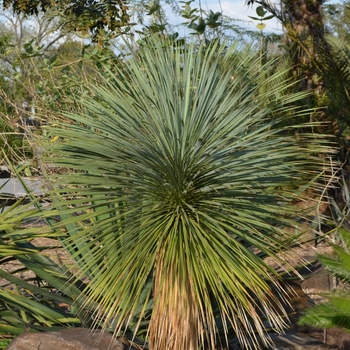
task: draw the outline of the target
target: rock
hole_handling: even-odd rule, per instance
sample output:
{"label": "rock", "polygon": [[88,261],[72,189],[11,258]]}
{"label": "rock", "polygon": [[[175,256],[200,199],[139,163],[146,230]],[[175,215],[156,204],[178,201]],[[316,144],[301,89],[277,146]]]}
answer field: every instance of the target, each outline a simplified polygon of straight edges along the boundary
{"label": "rock", "polygon": [[346,350],[350,349],[350,334],[344,330],[336,328],[327,329],[323,329],[315,327],[307,326],[302,326],[297,329],[297,336],[305,336],[314,338],[319,340],[330,346],[337,346],[338,349],[342,349]]}
{"label": "rock", "polygon": [[272,335],[271,338],[274,344],[270,349],[273,350],[316,350],[337,349],[341,349],[335,345],[325,344],[321,341],[314,338],[308,337],[301,337],[295,334],[289,333],[281,335]]}
{"label": "rock", "polygon": [[[323,265],[316,260],[312,263],[306,268],[302,271],[298,271],[305,277],[305,280],[301,282],[301,287],[302,285],[303,290],[311,289],[315,290],[324,291],[326,292],[331,290],[335,287],[333,282],[333,278],[331,274],[325,269]],[[309,258],[310,261],[313,257],[306,257],[306,259]]]}
{"label": "rock", "polygon": [[[270,334],[271,346],[266,347],[265,345],[255,346],[254,349],[259,350],[311,350],[342,349],[347,350],[350,348],[341,348],[335,345],[326,344],[319,340],[311,337],[305,336],[300,336],[293,331],[289,331],[284,334]],[[242,347],[239,343],[237,338],[233,338],[229,343],[228,350],[245,350],[246,348]],[[251,349],[254,347],[251,343]]]}
{"label": "rock", "polygon": [[115,338],[109,333],[98,330],[92,330],[81,328],[73,328],[56,332],[28,333],[23,334],[15,338],[4,350],[126,350],[130,347]]}

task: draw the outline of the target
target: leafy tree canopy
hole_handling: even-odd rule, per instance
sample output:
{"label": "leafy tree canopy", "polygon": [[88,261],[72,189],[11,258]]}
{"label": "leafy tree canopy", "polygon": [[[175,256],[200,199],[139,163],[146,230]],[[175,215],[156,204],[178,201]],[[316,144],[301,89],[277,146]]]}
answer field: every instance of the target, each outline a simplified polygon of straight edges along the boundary
{"label": "leafy tree canopy", "polygon": [[350,33],[349,35],[350,27],[350,1],[343,1],[339,3],[333,3],[324,5],[326,32],[330,35],[335,36],[341,40],[346,42],[350,42]]}
{"label": "leafy tree canopy", "polygon": [[123,31],[129,30],[130,18],[127,12],[128,8],[125,0],[63,0],[59,1],[45,0],[2,0],[0,3],[4,9],[8,9],[12,8],[15,13],[22,13],[29,16],[30,15],[36,14],[40,11],[47,12],[51,11],[54,16],[58,16],[61,20],[64,29],[68,31],[77,31],[86,34],[91,33],[95,41],[101,40],[104,36],[106,30],[113,34],[117,34]]}

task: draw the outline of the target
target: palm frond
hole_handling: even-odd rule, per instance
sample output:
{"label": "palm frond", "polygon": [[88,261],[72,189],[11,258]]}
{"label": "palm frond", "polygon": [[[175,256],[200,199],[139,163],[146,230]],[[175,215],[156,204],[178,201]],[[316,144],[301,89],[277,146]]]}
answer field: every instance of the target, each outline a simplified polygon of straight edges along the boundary
{"label": "palm frond", "polygon": [[[299,323],[311,325],[325,328],[338,327],[350,330],[350,299],[349,292],[345,290],[336,290],[329,293],[324,293],[324,295],[328,300],[326,303],[318,305],[307,310],[304,316],[300,319]],[[333,251],[331,254],[323,254],[318,255],[318,258],[326,268],[328,270],[336,277],[347,285],[350,283],[350,256],[349,252],[350,232],[343,228],[337,233],[342,236],[343,247],[332,243]]]}
{"label": "palm frond", "polygon": [[324,328],[331,328],[336,327],[343,328],[349,330],[350,328],[350,308],[349,310],[350,301],[349,296],[339,297],[334,296],[330,298],[329,302],[322,304],[320,304],[308,310],[306,314],[301,318],[300,323],[314,326]]}

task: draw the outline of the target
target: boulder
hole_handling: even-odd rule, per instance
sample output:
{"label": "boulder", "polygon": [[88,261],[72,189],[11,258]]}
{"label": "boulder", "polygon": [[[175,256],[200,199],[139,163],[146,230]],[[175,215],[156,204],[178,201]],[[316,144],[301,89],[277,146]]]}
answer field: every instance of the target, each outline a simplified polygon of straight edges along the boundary
{"label": "boulder", "polygon": [[[301,282],[301,287],[305,290],[315,290],[327,292],[335,288],[333,277],[325,268],[320,262],[316,260],[310,264],[307,268],[305,268],[299,272],[304,276],[305,280]],[[314,257],[305,257],[306,260],[312,260]]]}
{"label": "boulder", "polygon": [[126,350],[131,348],[115,338],[109,333],[98,330],[92,330],[81,328],[73,328],[71,329],[66,329],[55,332],[31,333],[25,333],[15,338],[4,350]]}
{"label": "boulder", "polygon": [[346,350],[350,349],[350,333],[349,333],[342,329],[337,328],[325,329],[309,326],[300,326],[297,330],[297,335],[303,337],[311,337],[320,340],[326,344],[336,346],[340,349]]}
{"label": "boulder", "polygon": [[[292,332],[288,332],[281,335],[275,334],[271,334],[270,337],[272,344],[267,347],[262,344],[258,347],[254,347],[255,349],[260,350],[326,350],[330,349],[334,350],[338,350],[342,349],[347,350],[350,348],[343,348],[336,345],[330,345],[323,342],[317,339],[310,337],[300,336]],[[243,350],[244,348],[240,346],[240,345],[236,337],[235,339],[230,342],[228,350]],[[250,348],[253,348],[252,344]]]}
{"label": "boulder", "polygon": [[291,333],[287,333],[282,335],[271,335],[271,339],[274,345],[269,348],[269,350],[314,350],[339,349],[337,350],[344,349],[348,348],[341,348],[336,345],[332,344],[326,344],[320,340],[310,337],[301,337],[295,334]]}

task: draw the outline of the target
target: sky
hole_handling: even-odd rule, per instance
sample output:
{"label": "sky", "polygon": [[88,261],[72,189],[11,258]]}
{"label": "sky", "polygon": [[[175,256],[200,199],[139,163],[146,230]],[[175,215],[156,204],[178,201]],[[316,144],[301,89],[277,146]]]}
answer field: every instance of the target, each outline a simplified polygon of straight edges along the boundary
{"label": "sky", "polygon": [[[247,6],[245,0],[201,0],[201,5],[204,10],[211,10],[214,12],[222,12],[226,16],[228,16],[242,21],[236,23],[244,28],[248,28],[252,30],[257,30],[256,25],[260,22],[251,20],[248,16],[257,16],[255,11],[256,5],[252,6]],[[272,19],[264,22],[266,26],[265,31],[277,33],[281,33],[282,29],[281,24],[275,19]],[[169,22],[172,24],[176,24],[182,22],[180,18],[167,12]],[[198,0],[196,0],[191,6],[192,8],[199,7]],[[180,6],[183,4],[179,4]]]}
{"label": "sky", "polygon": [[[221,8],[224,15],[244,21],[242,23],[242,27],[246,27],[252,30],[256,28],[256,24],[260,22],[251,20],[248,16],[257,16],[255,11],[256,5],[252,6],[247,6],[245,0],[226,0],[222,1],[214,0],[209,0],[205,2],[210,10],[221,12]],[[275,19],[272,19],[264,22],[266,25],[265,31],[274,32],[281,32],[281,26],[279,22]]]}

